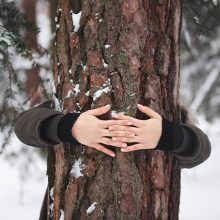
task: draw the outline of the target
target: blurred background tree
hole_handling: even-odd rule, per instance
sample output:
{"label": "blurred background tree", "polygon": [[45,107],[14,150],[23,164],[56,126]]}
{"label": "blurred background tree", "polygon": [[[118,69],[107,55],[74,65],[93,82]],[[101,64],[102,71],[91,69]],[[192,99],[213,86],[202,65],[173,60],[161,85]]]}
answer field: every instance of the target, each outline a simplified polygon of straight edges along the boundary
{"label": "blurred background tree", "polygon": [[181,93],[184,101],[194,112],[198,112],[204,114],[207,120],[211,121],[220,116],[220,67],[219,57],[220,53],[220,1],[216,0],[208,1],[203,0],[195,1],[184,0],[183,3],[182,37],[181,58]]}
{"label": "blurred background tree", "polygon": [[0,2],[0,85],[1,89],[0,94],[0,126],[3,140],[0,148],[0,152],[2,152],[4,148],[9,142],[13,128],[14,120],[18,113],[39,103],[43,99],[47,98],[50,91],[47,85],[49,80],[51,78],[49,48],[44,48],[38,41],[37,36],[40,31],[36,24],[36,0],[26,0],[14,2],[2,0]]}
{"label": "blurred background tree", "polygon": [[[41,159],[45,158],[45,151],[38,149],[28,148],[23,144],[19,144],[13,137],[13,131],[14,121],[19,113],[31,107],[48,98],[51,94],[51,83],[52,77],[50,55],[50,47],[51,35],[49,19],[47,18],[49,14],[47,1],[25,0],[10,1],[0,0],[0,89],[0,127],[1,131],[0,136],[0,154],[4,151],[3,157],[7,162],[18,167],[21,180],[27,180],[33,171],[39,170],[41,166],[38,162],[43,163]],[[44,8],[39,15],[39,7]],[[5,147],[10,144],[9,148]],[[44,36],[40,35],[44,32]]]}

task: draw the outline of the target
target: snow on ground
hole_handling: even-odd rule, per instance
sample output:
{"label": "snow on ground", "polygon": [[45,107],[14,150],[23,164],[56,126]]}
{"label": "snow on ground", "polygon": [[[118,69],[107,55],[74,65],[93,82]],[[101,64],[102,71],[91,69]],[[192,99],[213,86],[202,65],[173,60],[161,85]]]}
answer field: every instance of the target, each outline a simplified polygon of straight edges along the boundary
{"label": "snow on ground", "polygon": [[[37,220],[39,216],[39,212],[46,188],[47,184],[46,179],[46,164],[36,153],[34,148],[29,146],[24,146],[14,135],[12,139],[11,145],[7,147],[6,152],[0,156],[0,196],[1,218],[3,220]],[[19,152],[18,157],[11,158],[12,152]],[[27,164],[28,161],[27,156],[30,155],[30,163]]]}
{"label": "snow on ground", "polygon": [[219,202],[218,202],[220,195],[220,173],[219,169],[220,165],[220,150],[219,146],[220,140],[220,120],[216,120],[214,123],[210,124],[205,121],[203,117],[199,117],[200,124],[198,125],[208,136],[211,142],[212,146],[212,152],[210,158],[202,164],[192,169],[184,169],[182,172],[182,180],[181,197],[180,216],[180,220],[220,220],[220,215]]}

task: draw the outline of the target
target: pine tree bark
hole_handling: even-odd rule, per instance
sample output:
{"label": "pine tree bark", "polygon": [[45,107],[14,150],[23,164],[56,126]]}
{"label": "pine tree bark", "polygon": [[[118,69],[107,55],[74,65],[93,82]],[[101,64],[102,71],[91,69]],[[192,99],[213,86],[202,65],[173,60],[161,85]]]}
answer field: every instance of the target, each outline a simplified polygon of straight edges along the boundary
{"label": "pine tree bark", "polygon": [[[80,1],[58,0],[57,21],[55,65],[55,78],[56,96],[61,100],[60,105],[64,113],[80,111],[81,112],[110,103],[113,110],[126,112],[130,115],[142,119],[147,118],[135,109],[137,103],[149,106],[171,121],[179,121],[179,110],[177,106],[179,97],[179,47],[181,20],[181,5],[180,0],[153,1],[147,0],[84,0]],[[58,145],[49,150],[48,162],[49,192],[48,196],[49,202],[48,218],[57,220],[63,216],[65,220],[104,219],[141,220],[149,219],[178,220],[180,188],[180,167],[178,162],[172,154],[154,150],[144,150],[128,153],[122,153],[116,148],[116,158],[112,158],[88,147],[82,146]],[[75,14],[82,12],[78,30]],[[111,118],[110,113],[101,119]],[[80,170],[76,173],[77,165]]]}

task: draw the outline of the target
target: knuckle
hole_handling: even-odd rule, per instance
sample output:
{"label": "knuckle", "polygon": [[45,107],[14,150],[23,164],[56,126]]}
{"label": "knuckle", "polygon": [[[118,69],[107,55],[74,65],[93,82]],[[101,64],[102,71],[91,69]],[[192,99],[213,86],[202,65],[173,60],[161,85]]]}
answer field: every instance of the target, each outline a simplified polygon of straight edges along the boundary
{"label": "knuckle", "polygon": [[117,133],[118,136],[122,136],[122,134],[119,130]]}
{"label": "knuckle", "polygon": [[124,131],[128,130],[127,129],[125,126],[121,126],[121,130]]}
{"label": "knuckle", "polygon": [[114,131],[113,133],[114,134],[112,135],[117,137],[118,135],[118,131]]}
{"label": "knuckle", "polygon": [[120,125],[116,128],[119,130],[123,131],[124,129],[124,127]]}
{"label": "knuckle", "polygon": [[111,125],[115,124],[115,120],[109,120],[109,124]]}
{"label": "knuckle", "polygon": [[116,126],[115,125],[111,125],[112,130],[115,130],[116,128]]}
{"label": "knuckle", "polygon": [[118,147],[121,147],[119,148],[124,147],[123,143],[119,142],[118,145]]}
{"label": "knuckle", "polygon": [[104,122],[100,120],[97,122],[97,126],[100,128],[102,128],[104,124]]}
{"label": "knuckle", "polygon": [[103,130],[102,129],[99,135],[99,137],[107,136],[109,133],[108,129],[107,131]]}
{"label": "knuckle", "polygon": [[140,148],[144,148],[144,145],[142,144],[139,145]]}
{"label": "knuckle", "polygon": [[124,121],[123,120],[119,120],[117,124],[119,126],[124,124]]}
{"label": "knuckle", "polygon": [[140,125],[143,127],[145,124],[145,122],[144,121],[140,121]]}
{"label": "knuckle", "polygon": [[133,133],[127,132],[125,134],[127,137],[131,137],[129,136]]}
{"label": "knuckle", "polygon": [[124,141],[123,140],[123,138],[119,137],[118,140],[120,142]]}
{"label": "knuckle", "polygon": [[120,140],[116,137],[112,137],[112,141],[117,141]]}
{"label": "knuckle", "polygon": [[114,131],[112,131],[111,134],[112,137],[116,136],[116,132]]}
{"label": "knuckle", "polygon": [[122,142],[128,142],[128,139],[126,138],[122,138]]}
{"label": "knuckle", "polygon": [[108,145],[111,143],[110,139],[106,139],[105,143]]}
{"label": "knuckle", "polygon": [[118,130],[118,126],[116,125],[114,125],[114,130],[118,131],[116,130]]}

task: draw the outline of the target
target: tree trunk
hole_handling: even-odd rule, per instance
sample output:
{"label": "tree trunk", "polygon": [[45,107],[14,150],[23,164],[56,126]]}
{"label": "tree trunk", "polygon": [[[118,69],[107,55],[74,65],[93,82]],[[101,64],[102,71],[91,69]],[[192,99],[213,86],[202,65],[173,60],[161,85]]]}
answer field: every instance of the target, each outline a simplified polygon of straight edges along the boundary
{"label": "tree trunk", "polygon": [[[149,106],[171,121],[179,121],[179,110],[177,106],[179,97],[179,39],[181,23],[181,5],[180,0],[153,1],[147,0],[91,0],[58,0],[55,65],[55,78],[56,96],[61,100],[60,105],[64,113],[80,111],[81,112],[107,104],[111,104],[113,110],[125,112],[142,120],[146,117],[135,109],[137,103]],[[117,158],[112,158],[88,147],[82,146],[58,145],[49,150],[48,163],[49,186],[50,192],[48,196],[50,206],[48,218],[58,220],[64,216],[65,220],[77,219],[147,220],[164,219],[177,220],[179,209],[180,183],[180,166],[172,154],[154,150],[144,150],[128,153],[121,153],[119,149],[115,149]],[[79,27],[77,23],[77,15],[81,12]],[[101,119],[111,118],[110,113]]]}

